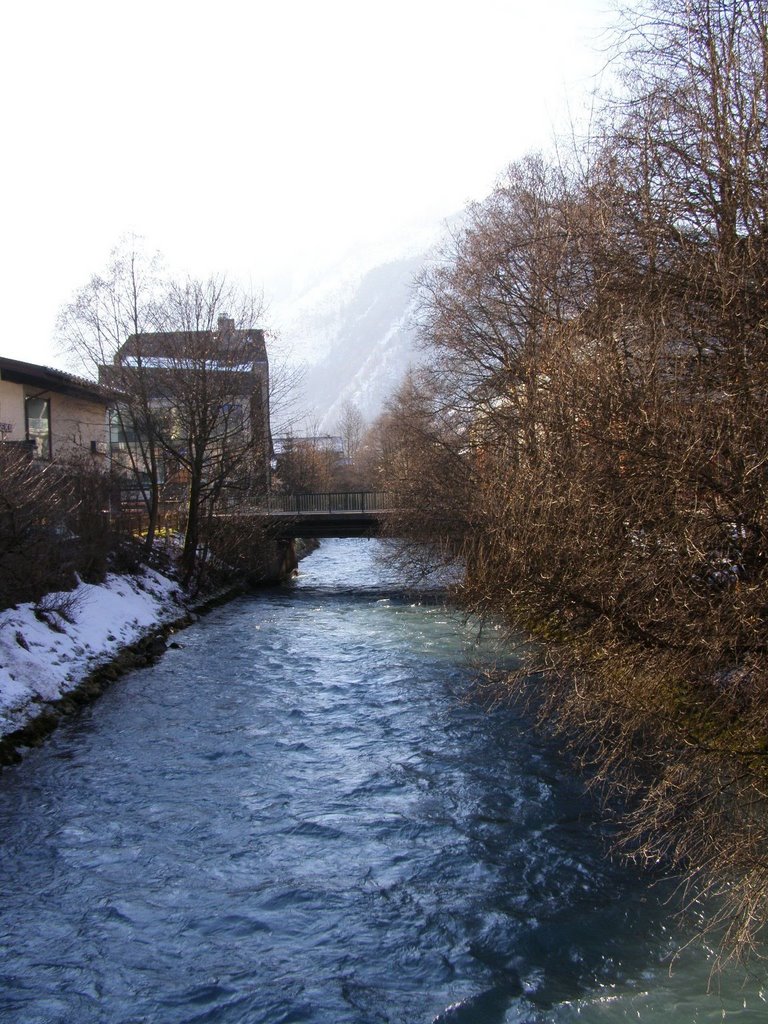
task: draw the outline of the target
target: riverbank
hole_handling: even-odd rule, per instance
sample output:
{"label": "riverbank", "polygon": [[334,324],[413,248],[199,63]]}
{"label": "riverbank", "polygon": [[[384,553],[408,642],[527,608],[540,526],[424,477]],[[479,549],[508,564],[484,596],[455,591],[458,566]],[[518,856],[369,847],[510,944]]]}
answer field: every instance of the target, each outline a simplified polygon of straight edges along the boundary
{"label": "riverbank", "polygon": [[[98,697],[108,685],[128,670],[152,663],[166,648],[169,635],[189,625],[198,614],[243,592],[244,584],[240,575],[215,589],[189,595],[177,581],[147,566],[132,574],[108,574],[100,584],[79,583],[73,590],[48,594],[38,602],[20,604],[0,612],[0,767],[20,761],[25,748],[36,746],[55,729],[61,717]],[[297,543],[296,558],[303,558],[317,548],[319,542],[310,540]]]}
{"label": "riverbank", "polygon": [[192,601],[177,582],[146,566],[142,571],[128,575],[110,574],[99,584],[79,583],[75,590],[50,594],[37,603],[21,604],[0,612],[0,765],[19,761],[24,747],[36,745],[55,728],[60,717],[97,696],[123,671],[149,662],[165,649],[165,638],[170,632],[187,624],[199,604]]}

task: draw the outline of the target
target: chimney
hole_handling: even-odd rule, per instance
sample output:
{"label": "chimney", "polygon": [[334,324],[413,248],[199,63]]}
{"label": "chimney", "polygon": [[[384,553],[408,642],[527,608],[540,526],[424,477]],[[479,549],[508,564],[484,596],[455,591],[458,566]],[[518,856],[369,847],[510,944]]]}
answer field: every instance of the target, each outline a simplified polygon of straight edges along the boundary
{"label": "chimney", "polygon": [[234,319],[224,316],[218,316],[218,330],[222,333],[227,333],[235,330],[235,324]]}

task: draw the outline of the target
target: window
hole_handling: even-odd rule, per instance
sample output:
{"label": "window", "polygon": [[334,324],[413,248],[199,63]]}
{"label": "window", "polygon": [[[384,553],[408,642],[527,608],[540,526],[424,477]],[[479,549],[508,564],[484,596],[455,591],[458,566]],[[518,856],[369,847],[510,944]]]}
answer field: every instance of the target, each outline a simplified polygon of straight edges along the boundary
{"label": "window", "polygon": [[28,440],[35,442],[34,456],[41,459],[50,460],[52,456],[52,443],[50,425],[50,398],[26,397],[25,403],[26,435]]}
{"label": "window", "polygon": [[215,424],[211,437],[238,441],[242,439],[244,424],[243,406],[238,402],[233,402],[220,405],[217,411]]}
{"label": "window", "polygon": [[122,418],[116,409],[111,409],[109,423],[110,433],[110,443],[113,448],[123,448],[138,441],[138,436],[130,421]]}

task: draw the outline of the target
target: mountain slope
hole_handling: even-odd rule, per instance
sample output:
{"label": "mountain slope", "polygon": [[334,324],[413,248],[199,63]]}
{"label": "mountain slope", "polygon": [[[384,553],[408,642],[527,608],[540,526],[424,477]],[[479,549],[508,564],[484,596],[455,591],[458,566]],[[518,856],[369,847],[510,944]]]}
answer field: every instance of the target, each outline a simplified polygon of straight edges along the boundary
{"label": "mountain slope", "polygon": [[422,231],[396,245],[356,253],[283,303],[275,311],[281,337],[297,362],[305,366],[304,409],[310,422],[325,432],[334,432],[343,403],[353,401],[369,422],[382,411],[383,404],[402,379],[409,366],[418,360],[416,333],[417,291],[415,281],[446,223]]}
{"label": "mountain slope", "polygon": [[388,263],[370,270],[361,280],[356,291],[339,312],[335,325],[332,344],[323,357],[308,368],[305,387],[309,401],[318,409],[324,429],[332,429],[344,401],[354,401],[366,419],[371,420],[380,412],[384,401],[397,385],[415,356],[415,297],[414,278],[424,262],[421,258],[411,258]]}

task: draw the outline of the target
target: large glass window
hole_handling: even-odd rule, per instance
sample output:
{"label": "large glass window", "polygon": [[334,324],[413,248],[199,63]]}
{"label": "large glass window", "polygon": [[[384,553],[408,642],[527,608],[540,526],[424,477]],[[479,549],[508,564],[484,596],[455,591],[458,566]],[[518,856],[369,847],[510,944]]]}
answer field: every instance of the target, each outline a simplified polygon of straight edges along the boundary
{"label": "large glass window", "polygon": [[132,425],[129,416],[121,416],[114,408],[110,413],[110,442],[113,447],[124,447],[129,444],[135,443],[139,440],[136,432]]}
{"label": "large glass window", "polygon": [[35,397],[26,397],[25,402],[26,432],[28,440],[35,442],[35,457],[43,459],[51,459],[52,453],[50,422],[50,399]]}

